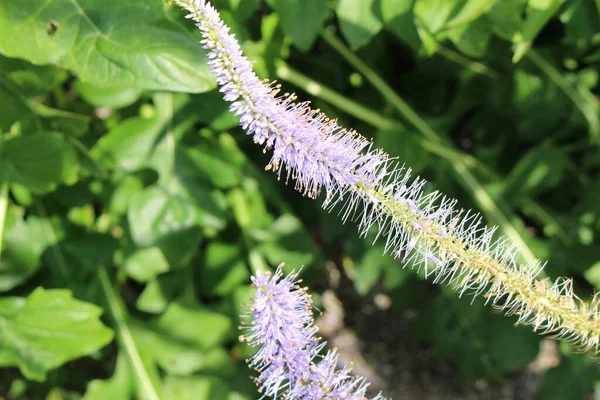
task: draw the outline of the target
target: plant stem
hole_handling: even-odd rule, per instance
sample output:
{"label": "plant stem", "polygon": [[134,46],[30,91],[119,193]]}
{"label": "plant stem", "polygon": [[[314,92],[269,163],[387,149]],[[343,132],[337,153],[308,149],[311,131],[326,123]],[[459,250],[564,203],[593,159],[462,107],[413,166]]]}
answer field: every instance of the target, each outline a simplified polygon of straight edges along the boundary
{"label": "plant stem", "polygon": [[386,99],[416,128],[427,138],[434,141],[441,141],[440,136],[399,96],[395,92],[379,75],[342,43],[334,34],[330,29],[325,29],[321,35],[326,42],[344,58],[372,84],[380,93]]}
{"label": "plant stem", "polygon": [[327,101],[335,105],[342,110],[371,125],[380,129],[397,130],[406,130],[406,126],[398,121],[387,118],[376,112],[350,100],[346,97],[332,90],[297,71],[283,62],[281,62],[278,67],[276,72],[279,78],[283,79],[302,88],[311,95],[322,98]]}
{"label": "plant stem", "polygon": [[[310,78],[286,64],[281,62],[277,70],[278,77],[287,81],[301,88],[310,94],[326,101],[356,118],[378,129],[402,132],[407,131],[407,127],[397,120],[391,119],[348,98],[338,93],[324,85]],[[475,168],[487,176],[491,177],[495,174],[485,165],[472,156],[436,141],[432,141],[423,137],[416,138],[416,140],[423,148],[432,153],[440,156],[451,162],[460,159],[471,168]]]}
{"label": "plant stem", "polygon": [[[416,112],[371,68],[342,43],[329,29],[325,29],[322,34],[323,39],[343,57],[373,85],[397,110],[407,120],[427,138],[438,143],[448,143],[447,139],[437,132]],[[451,165],[457,179],[468,191],[485,214],[502,229],[505,234],[517,245],[524,260],[528,263],[533,262],[536,258],[531,250],[527,245],[512,222],[515,218],[507,216],[486,191],[483,186],[471,172],[463,160],[457,158]]]}
{"label": "plant stem", "polygon": [[126,320],[125,313],[122,305],[115,291],[112,283],[105,268],[101,267],[98,271],[98,277],[116,327],[117,335],[120,344],[125,351],[129,360],[132,369],[137,379],[140,394],[144,400],[160,400],[160,397],[145,367]]}
{"label": "plant stem", "polygon": [[[398,121],[387,118],[383,115],[356,102],[338,93],[322,84],[310,78],[282,62],[277,70],[278,77],[295,85],[314,96],[322,99],[360,120],[378,129],[388,129],[399,132],[406,131],[406,127]],[[472,156],[438,141],[434,142],[422,136],[415,139],[417,143],[430,153],[440,156],[450,163],[462,161],[469,169],[475,169],[490,180],[499,180],[498,175],[484,164]],[[544,225],[544,231],[551,235],[555,235],[564,245],[572,245],[574,241],[555,219],[555,218],[532,199],[528,197],[524,197],[518,200],[527,215],[536,219]]]}
{"label": "plant stem", "polygon": [[488,77],[492,79],[496,79],[501,75],[491,68],[484,64],[470,59],[459,53],[438,44],[436,48],[437,53],[438,53],[449,60],[470,70],[474,72]]}
{"label": "plant stem", "polygon": [[[131,367],[137,378],[139,394],[142,400],[161,400],[144,366],[130,331],[127,325],[124,311],[121,307],[104,266],[98,270],[98,276],[101,288],[109,306],[109,310],[117,328],[117,336],[120,344],[125,350]],[[36,201],[36,207],[38,211],[42,216],[49,234],[52,238],[53,250],[61,274],[66,281],[65,285],[68,285],[68,267],[64,256],[59,246],[57,236],[51,221],[48,217],[46,211],[41,202]]]}
{"label": "plant stem", "polygon": [[555,83],[571,100],[583,115],[589,125],[589,132],[593,143],[600,144],[600,120],[597,113],[598,105],[590,104],[581,94],[577,92],[569,82],[565,80],[563,76],[547,61],[538,53],[534,49],[530,48],[527,52],[525,56],[531,61]]}
{"label": "plant stem", "polygon": [[2,253],[3,241],[3,237],[5,225],[6,216],[8,205],[8,195],[9,185],[6,181],[1,184],[0,190],[0,258]]}

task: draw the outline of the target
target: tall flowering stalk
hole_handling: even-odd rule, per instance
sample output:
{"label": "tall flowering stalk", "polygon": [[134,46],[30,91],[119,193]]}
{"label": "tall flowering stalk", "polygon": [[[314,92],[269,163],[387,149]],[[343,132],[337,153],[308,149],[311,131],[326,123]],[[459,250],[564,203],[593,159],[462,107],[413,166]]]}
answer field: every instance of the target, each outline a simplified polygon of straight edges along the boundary
{"label": "tall flowering stalk", "polygon": [[[264,396],[289,400],[295,399],[308,400],[366,400],[365,394],[368,384],[363,378],[350,375],[350,369],[337,369],[338,355],[334,349],[323,356],[319,355],[324,346],[316,336],[317,329],[314,325],[312,301],[305,288],[299,286],[298,274],[293,272],[284,277],[281,264],[273,275],[268,273],[251,278],[256,289],[251,308],[245,319],[251,322],[242,326],[246,332],[240,339],[259,349],[249,361],[249,365],[261,373],[256,380]],[[380,394],[373,400],[383,400]]]}
{"label": "tall flowering stalk", "polygon": [[493,239],[497,227],[486,227],[478,214],[456,208],[456,201],[445,197],[438,192],[428,193],[423,191],[424,179],[410,179],[410,170],[405,170],[381,150],[373,148],[371,142],[353,131],[346,130],[317,110],[312,110],[307,103],[296,103],[295,95],[281,94],[280,85],[261,81],[253,71],[251,62],[244,57],[238,42],[220,18],[216,9],[206,0],[173,0],[189,12],[188,18],[195,20],[203,38],[201,43],[208,51],[209,63],[226,101],[231,102],[230,110],[240,117],[240,124],[256,142],[274,153],[266,169],[274,171],[286,181],[294,180],[296,189],[313,199],[323,191],[325,195],[324,208],[331,209],[339,205],[341,218],[356,220],[361,233],[366,234],[374,225],[386,244],[386,250],[395,256],[424,267],[427,276],[432,276],[435,282],[454,285],[460,292],[482,295],[494,306],[509,315],[517,315],[518,323],[532,325],[534,331],[568,341],[582,351],[594,354],[599,353],[600,327],[599,297],[595,297],[590,304],[586,304],[573,294],[571,280],[561,278],[554,282],[535,278],[543,266],[538,262],[522,265],[517,264],[517,249],[507,238]]}

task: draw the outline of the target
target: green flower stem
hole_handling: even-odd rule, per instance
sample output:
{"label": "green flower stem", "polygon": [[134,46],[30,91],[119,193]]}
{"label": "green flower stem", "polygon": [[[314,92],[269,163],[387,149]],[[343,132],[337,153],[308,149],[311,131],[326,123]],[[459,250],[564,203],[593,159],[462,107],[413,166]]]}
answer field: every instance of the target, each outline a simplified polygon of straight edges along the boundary
{"label": "green flower stem", "polygon": [[527,52],[525,56],[552,80],[571,100],[583,115],[589,125],[589,131],[592,141],[596,144],[600,144],[600,120],[598,116],[598,104],[592,104],[583,97],[555,68],[538,53],[534,49],[530,48]]}
{"label": "green flower stem", "polygon": [[8,182],[3,182],[0,188],[0,256],[1,256],[3,244],[3,237],[5,224],[6,216],[8,205],[8,196],[9,186]]}
{"label": "green flower stem", "polygon": [[100,284],[107,301],[111,315],[116,326],[117,337],[121,346],[125,351],[137,380],[140,397],[144,400],[161,400],[156,388],[145,367],[140,354],[137,348],[132,334],[127,323],[126,313],[117,294],[105,268],[101,267],[98,271],[98,276]]}
{"label": "green flower stem", "polygon": [[436,48],[436,52],[442,56],[453,62],[466,68],[474,72],[488,77],[492,79],[496,79],[499,78],[500,74],[491,68],[484,64],[470,59],[459,53],[438,44]]}
{"label": "green flower stem", "polygon": [[[398,112],[428,139],[451,146],[447,139],[437,132],[398,95],[394,91],[379,75],[358,57],[339,40],[331,30],[327,29],[322,33],[323,39],[343,57],[358,71],[396,108]],[[501,228],[505,235],[511,239],[518,247],[521,255],[528,264],[536,259],[533,252],[525,242],[519,233],[513,221],[519,220],[515,217],[507,216],[501,208],[493,199],[473,174],[463,160],[457,159],[451,165],[457,179],[467,190],[487,217]]]}

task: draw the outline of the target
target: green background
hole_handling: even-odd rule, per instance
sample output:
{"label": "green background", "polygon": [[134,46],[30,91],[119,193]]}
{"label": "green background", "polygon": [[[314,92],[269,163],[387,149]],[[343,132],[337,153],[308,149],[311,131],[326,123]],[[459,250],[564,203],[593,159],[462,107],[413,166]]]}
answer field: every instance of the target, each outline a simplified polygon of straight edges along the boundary
{"label": "green background", "polygon": [[[0,0],[0,229],[2,233],[0,275],[0,399],[254,399],[259,397],[244,361],[252,351],[238,341],[240,317],[252,294],[248,276],[286,261],[286,268],[300,268],[324,317],[338,314],[338,323],[323,335],[336,346],[342,334],[351,336],[349,350],[339,346],[343,357],[393,398],[556,399],[590,399],[600,380],[600,369],[594,361],[537,336],[484,306],[484,299],[461,298],[450,288],[431,284],[422,272],[382,254],[384,244],[358,237],[353,221],[343,225],[335,213],[323,212],[319,202],[303,197],[264,169],[270,158],[242,132],[217,91],[193,25],[176,6],[157,0]],[[548,261],[545,272],[549,277],[573,276],[576,293],[587,301],[600,286],[600,121],[599,116],[600,0],[218,0],[214,2],[262,78],[274,79],[347,127],[354,128],[431,183],[427,187],[458,199],[461,207],[478,210],[516,244],[524,264],[536,258]]]}

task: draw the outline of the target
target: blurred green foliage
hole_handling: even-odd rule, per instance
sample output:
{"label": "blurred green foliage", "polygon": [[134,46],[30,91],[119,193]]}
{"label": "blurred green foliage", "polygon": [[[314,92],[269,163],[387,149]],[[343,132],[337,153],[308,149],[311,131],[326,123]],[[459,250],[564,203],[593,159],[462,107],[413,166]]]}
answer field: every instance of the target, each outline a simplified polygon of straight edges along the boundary
{"label": "blurred green foliage", "polygon": [[[305,266],[303,276],[315,292],[324,289],[324,267],[327,260],[343,267],[361,297],[381,289],[390,296],[394,311],[416,311],[415,334],[469,378],[497,380],[522,369],[539,353],[539,338],[468,297],[459,299],[452,290],[437,288],[383,253],[383,245],[357,237],[351,224],[346,225],[263,170],[269,158],[248,140],[216,90],[195,30],[180,10],[161,0],[0,0],[0,293],[0,395],[17,399],[253,399],[257,395],[244,361],[250,350],[237,342],[239,317],[251,293],[249,275],[285,261],[290,269]],[[354,127],[431,182],[431,187],[459,199],[462,207],[478,209],[518,244],[525,262],[532,257],[548,259],[548,276],[572,275],[583,300],[600,288],[600,126],[598,101],[600,50],[600,2],[589,0],[214,0],[263,78],[278,79],[346,126]],[[600,371],[595,364],[561,346],[562,364],[546,373],[538,389],[540,399],[583,398],[600,380]]]}

